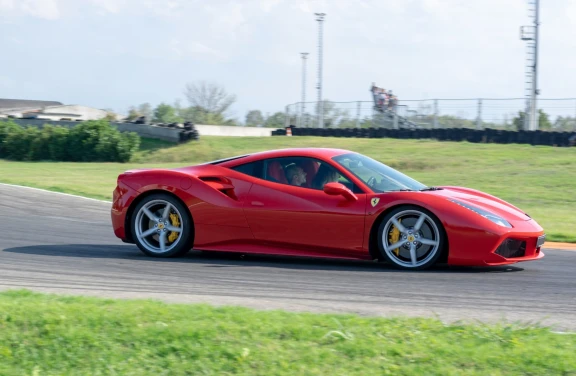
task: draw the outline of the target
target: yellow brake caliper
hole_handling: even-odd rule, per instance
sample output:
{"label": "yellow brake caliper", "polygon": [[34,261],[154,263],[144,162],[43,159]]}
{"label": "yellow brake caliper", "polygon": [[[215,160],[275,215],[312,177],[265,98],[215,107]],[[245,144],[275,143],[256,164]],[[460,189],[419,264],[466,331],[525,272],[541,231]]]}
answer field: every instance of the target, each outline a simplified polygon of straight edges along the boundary
{"label": "yellow brake caliper", "polygon": [[[398,228],[395,227],[397,226],[392,225],[392,227],[389,233],[389,240],[390,244],[394,244],[398,242],[400,238],[400,232]],[[392,251],[396,254],[397,257],[399,254],[399,248],[397,248]],[[401,220],[398,221],[401,223]]]}
{"label": "yellow brake caliper", "polygon": [[[176,227],[180,227],[180,222],[177,214],[171,213],[170,214],[170,219],[172,226]],[[168,239],[169,242],[172,243],[178,238],[179,234],[180,233],[174,232],[170,232]]]}

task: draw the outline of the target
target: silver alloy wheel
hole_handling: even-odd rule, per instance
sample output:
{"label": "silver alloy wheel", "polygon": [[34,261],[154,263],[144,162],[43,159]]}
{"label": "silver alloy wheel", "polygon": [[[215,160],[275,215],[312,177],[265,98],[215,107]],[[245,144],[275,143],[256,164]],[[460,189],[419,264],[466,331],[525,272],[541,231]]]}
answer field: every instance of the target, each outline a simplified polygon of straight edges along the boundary
{"label": "silver alloy wheel", "polygon": [[[407,268],[417,268],[429,262],[440,250],[440,233],[438,227],[432,218],[420,211],[416,210],[406,210],[397,213],[389,219],[384,228],[382,234],[382,242],[383,248],[390,260],[400,266]],[[390,233],[394,230],[394,226],[399,232],[399,239],[392,244],[389,238]]]}
{"label": "silver alloy wheel", "polygon": [[[183,227],[183,217],[176,207],[167,201],[163,200],[152,200],[141,207],[135,218],[135,234],[139,241],[149,252],[159,254],[165,253],[171,251],[179,243],[182,238]],[[173,226],[171,221],[170,214],[175,214],[178,218],[179,227]],[[178,234],[177,239],[170,243],[168,240],[168,234],[173,232]]]}

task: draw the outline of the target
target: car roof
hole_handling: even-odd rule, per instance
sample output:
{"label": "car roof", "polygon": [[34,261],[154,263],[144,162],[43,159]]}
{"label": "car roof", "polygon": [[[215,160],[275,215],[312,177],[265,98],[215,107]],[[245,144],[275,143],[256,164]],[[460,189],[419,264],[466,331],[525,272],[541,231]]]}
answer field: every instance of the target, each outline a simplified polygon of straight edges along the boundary
{"label": "car roof", "polygon": [[353,151],[343,149],[327,148],[288,148],[286,149],[279,149],[260,152],[241,156],[233,157],[218,161],[208,162],[211,164],[218,164],[225,167],[229,167],[264,159],[284,157],[294,157],[298,156],[305,157],[312,157],[326,160],[339,155],[350,153]]}

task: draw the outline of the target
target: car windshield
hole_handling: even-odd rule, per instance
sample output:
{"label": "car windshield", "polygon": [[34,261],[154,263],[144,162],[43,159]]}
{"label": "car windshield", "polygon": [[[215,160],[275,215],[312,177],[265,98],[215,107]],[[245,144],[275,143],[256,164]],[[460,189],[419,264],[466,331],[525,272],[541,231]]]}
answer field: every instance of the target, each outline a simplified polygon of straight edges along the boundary
{"label": "car windshield", "polygon": [[421,190],[427,188],[425,185],[384,164],[363,155],[355,153],[350,153],[333,157],[334,160],[369,186],[373,191],[378,192],[404,191]]}

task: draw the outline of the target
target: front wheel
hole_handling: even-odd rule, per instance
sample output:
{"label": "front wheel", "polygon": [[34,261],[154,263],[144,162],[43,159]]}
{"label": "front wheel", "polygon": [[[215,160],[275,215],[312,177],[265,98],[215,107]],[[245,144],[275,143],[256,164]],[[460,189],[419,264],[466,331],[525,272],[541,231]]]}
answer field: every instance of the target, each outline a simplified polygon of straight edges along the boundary
{"label": "front wheel", "polygon": [[378,235],[379,250],[384,259],[397,267],[404,269],[421,270],[432,266],[441,256],[445,248],[446,238],[442,224],[434,215],[424,208],[413,206],[402,206],[393,210],[385,216],[380,224]]}
{"label": "front wheel", "polygon": [[142,252],[149,256],[156,257],[174,257],[183,255],[189,251],[191,247],[193,236],[193,225],[187,208],[172,196],[165,194],[154,194],[145,198],[136,206],[131,222],[131,229],[135,242]]}

